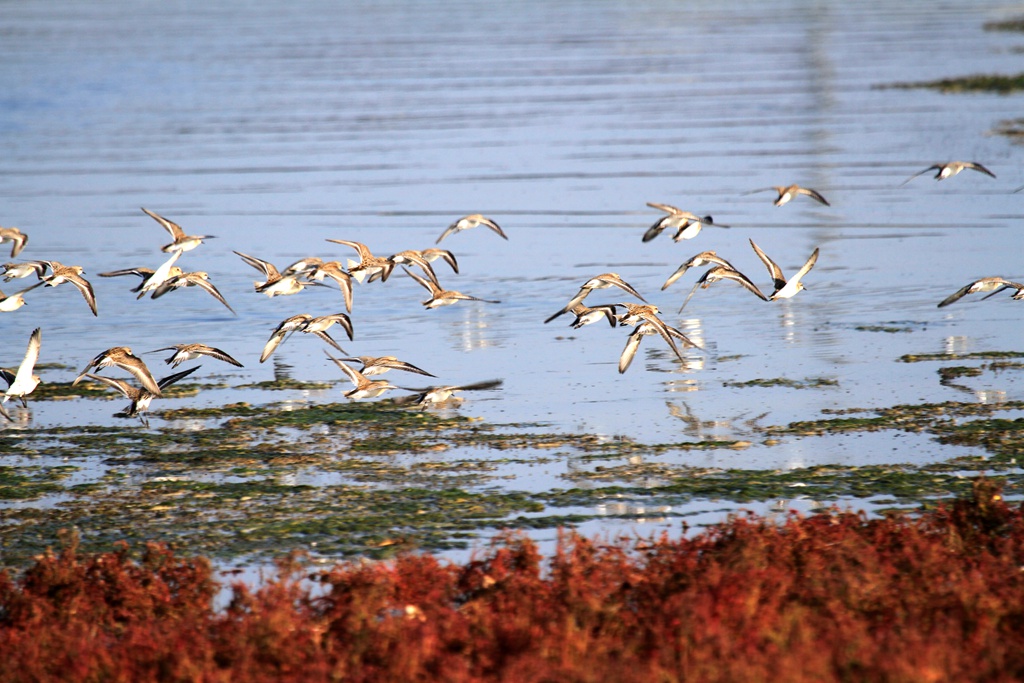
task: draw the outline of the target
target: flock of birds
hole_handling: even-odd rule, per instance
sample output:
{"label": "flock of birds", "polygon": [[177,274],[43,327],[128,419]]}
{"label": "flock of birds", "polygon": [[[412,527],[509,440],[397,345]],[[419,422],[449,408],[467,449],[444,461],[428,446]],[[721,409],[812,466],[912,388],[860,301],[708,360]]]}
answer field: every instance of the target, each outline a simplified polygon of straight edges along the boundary
{"label": "flock of birds", "polygon": [[[254,290],[269,297],[293,295],[309,287],[324,287],[328,278],[340,288],[346,311],[318,316],[303,313],[286,318],[275,327],[262,351],[259,361],[264,363],[286,339],[297,332],[315,335],[344,356],[326,355],[355,386],[343,395],[352,400],[375,397],[399,387],[375,376],[394,370],[432,377],[431,373],[392,356],[349,356],[328,331],[337,324],[352,341],[353,282],[386,282],[397,265],[430,294],[422,303],[427,310],[464,301],[499,303],[442,287],[432,263],[443,261],[457,274],[460,268],[454,253],[438,247],[398,252],[387,257],[377,256],[363,243],[332,238],[326,240],[353,249],[359,260],[337,261],[308,256],[280,270],[268,261],[235,251],[242,261],[260,272],[263,280],[254,283]],[[604,273],[588,279],[562,308],[547,318],[545,324],[567,313],[574,314],[573,329],[604,320],[612,327],[633,327],[617,364],[620,374],[628,370],[644,336],[660,336],[679,360],[684,360],[680,347],[701,347],[659,317],[660,311],[616,273]],[[141,417],[162,390],[197,371],[200,365],[156,379],[144,362],[128,347],[116,346],[97,354],[74,380],[75,385],[85,377],[108,386],[132,401],[118,416]],[[136,267],[101,273],[101,277],[137,276],[142,280],[131,292],[154,299],[181,288],[198,287],[235,312],[204,271],[185,272],[178,263],[183,254],[198,247],[212,235],[188,235],[179,225],[145,208],[141,209],[170,234],[172,241],[160,249],[170,256],[155,269]],[[693,285],[680,312],[696,292],[718,282],[734,282],[764,301],[792,298],[805,288],[803,280],[819,260],[817,247],[793,277],[786,278],[781,268],[751,238],[750,245],[768,271],[774,288],[770,296],[714,251],[703,251],[684,262],[663,284],[663,291],[684,276],[689,269],[710,266]],[[68,266],[49,259],[4,263],[1,273],[5,282],[35,275],[37,282],[7,297],[0,291],[0,312],[13,312],[25,304],[24,295],[39,287],[70,283],[80,291],[94,316],[98,314],[95,294],[80,265]],[[8,388],[0,400],[0,416],[11,419],[4,405],[11,399],[25,400],[41,382],[34,370],[41,350],[41,328],[31,332],[26,352],[17,370],[0,369]],[[676,242],[695,238],[704,226],[729,227],[715,222],[711,216],[699,216],[667,204],[647,204],[665,214],[643,234],[642,241],[648,242],[670,229]],[[395,400],[400,405],[427,406],[459,401],[456,392],[499,388],[501,379],[459,386],[447,385],[404,390],[412,392]],[[965,285],[937,305],[943,308],[970,294],[987,293],[986,299],[1010,288],[1014,300],[1024,300],[1024,285],[999,277],[986,277]],[[241,367],[241,363],[226,352],[200,343],[184,343],[155,350],[175,352],[164,361],[175,369],[182,363],[207,357]],[[497,222],[478,213],[455,220],[437,239],[437,244],[456,233],[483,225],[505,240],[509,239]],[[946,179],[968,169],[994,177],[992,172],[980,163],[956,161],[929,166],[904,182],[934,170],[936,180]],[[793,185],[757,189],[751,192],[775,191],[777,208],[803,195],[828,207],[827,199],[814,189]],[[588,305],[583,302],[594,289],[619,289],[640,301]],[[11,242],[11,258],[16,258],[28,244],[28,236],[16,228],[0,228],[0,243]],[[139,385],[97,373],[107,367],[116,367],[132,375]]]}
{"label": "flock of birds", "polygon": [[[326,286],[323,281],[328,278],[339,285],[348,314],[353,310],[353,278],[358,282],[386,281],[397,265],[431,294],[422,304],[429,309],[466,300],[495,302],[443,288],[431,263],[441,258],[457,274],[459,265],[453,253],[441,248],[402,251],[385,258],[374,255],[366,245],[351,241],[330,239],[355,250],[359,260],[348,259],[347,265],[314,257],[304,258],[280,270],[268,261],[234,251],[244,262],[262,272],[263,281],[254,283],[254,290],[269,297],[293,295],[308,287]],[[326,355],[355,386],[343,395],[354,400],[379,396],[387,391],[400,388],[412,392],[395,400],[398,405],[427,406],[461,402],[458,392],[499,388],[501,379],[462,385],[445,385],[416,388],[399,387],[376,377],[393,369],[435,378],[434,374],[392,356],[350,356],[327,331],[336,324],[343,329],[350,340],[354,339],[352,320],[346,312],[317,316],[304,313],[289,317],[277,325],[264,346],[259,362],[265,362],[287,337],[297,332],[315,335],[346,356],[339,358]],[[98,353],[75,378],[73,386],[86,378],[105,384],[132,402],[115,416],[143,418],[153,399],[161,396],[164,389],[199,370],[197,366],[156,379],[144,361],[127,346],[115,346]],[[204,271],[185,272],[177,263],[184,253],[196,248],[213,235],[188,235],[179,225],[145,208],[141,210],[158,222],[172,237],[172,241],[160,249],[170,256],[155,269],[137,266],[98,274],[102,277],[138,276],[142,281],[131,292],[156,298],[176,289],[195,286],[207,292],[232,312],[235,312]],[[0,273],[6,282],[35,275],[37,282],[7,297],[0,291],[0,311],[14,311],[25,305],[25,294],[41,286],[55,287],[66,282],[78,288],[94,316],[98,314],[96,295],[81,266],[67,266],[51,259],[4,263]],[[12,420],[4,404],[16,398],[27,408],[26,398],[41,382],[34,370],[40,355],[42,332],[38,327],[30,335],[28,347],[18,368],[0,370],[9,387],[0,399],[0,416]],[[164,361],[173,368],[185,362],[207,357],[243,368],[243,364],[223,350],[201,343],[185,343],[153,350],[175,352]],[[438,244],[451,234],[484,225],[507,240],[505,233],[493,220],[474,213],[452,223],[437,240]],[[12,242],[11,258],[17,258],[28,243],[28,236],[16,228],[0,228],[0,242]],[[112,366],[130,374],[139,385],[97,373]],[[421,269],[422,276],[412,271],[409,266]],[[361,363],[359,370],[348,363]]]}

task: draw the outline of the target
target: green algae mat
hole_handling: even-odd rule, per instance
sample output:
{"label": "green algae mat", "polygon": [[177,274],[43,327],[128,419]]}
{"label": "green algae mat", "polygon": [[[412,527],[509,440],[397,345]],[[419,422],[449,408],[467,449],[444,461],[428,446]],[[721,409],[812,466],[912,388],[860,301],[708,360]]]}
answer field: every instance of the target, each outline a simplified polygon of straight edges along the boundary
{"label": "green algae mat", "polygon": [[[387,402],[303,404],[294,402],[236,403],[214,408],[155,411],[152,428],[134,420],[117,427],[92,426],[0,431],[0,562],[20,567],[57,542],[63,529],[76,531],[84,549],[106,549],[115,541],[160,540],[186,551],[234,561],[262,561],[297,548],[327,559],[349,556],[383,557],[404,549],[445,550],[479,544],[500,528],[551,528],[609,516],[609,502],[668,511],[694,501],[727,501],[732,505],[800,496],[823,502],[867,498],[885,505],[927,505],[968,491],[972,476],[999,475],[1011,496],[1023,473],[1016,462],[1024,447],[1024,402],[980,403],[950,402],[824,412],[815,419],[758,428],[759,445],[769,448],[789,439],[819,439],[826,450],[829,435],[884,431],[925,433],[937,443],[965,446],[963,456],[931,464],[832,465],[783,470],[703,468],[643,457],[710,449],[746,449],[753,441],[691,441],[648,443],[583,434],[554,433],[537,424],[492,424],[457,414],[410,410]],[[954,361],[959,365],[939,370],[940,382],[985,372],[1019,371],[1018,353],[992,356],[906,356],[902,362]],[[574,465],[558,479],[565,487],[516,491],[515,470],[547,462],[562,468],[570,459]],[[40,385],[35,401],[95,396],[98,388],[87,383],[73,388],[62,384]],[[741,383],[752,391],[767,386],[828,390],[829,382],[770,378]],[[211,387],[185,384],[173,388],[182,395],[193,395]]]}

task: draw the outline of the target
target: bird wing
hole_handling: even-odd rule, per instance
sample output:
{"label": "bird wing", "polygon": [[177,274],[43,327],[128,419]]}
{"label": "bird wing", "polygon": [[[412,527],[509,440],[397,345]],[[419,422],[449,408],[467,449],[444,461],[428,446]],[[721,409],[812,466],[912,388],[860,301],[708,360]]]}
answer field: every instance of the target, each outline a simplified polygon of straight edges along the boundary
{"label": "bird wing", "polygon": [[957,301],[966,295],[977,283],[977,280],[966,285],[945,299],[936,306],[940,308],[947,306]]}
{"label": "bird wing", "polygon": [[624,373],[632,363],[643,337],[648,334],[646,326],[650,323],[643,323],[634,329],[632,333],[628,336],[626,345],[620,357],[618,365],[618,370],[620,374]]}
{"label": "bird wing", "polygon": [[609,277],[605,276],[605,279],[611,284],[622,289],[646,303],[646,300],[630,285],[619,277]]}
{"label": "bird wing", "polygon": [[805,264],[800,269],[794,276],[793,281],[798,282],[814,267],[819,255],[819,248],[816,248]]}
{"label": "bird wing", "polygon": [[123,395],[124,397],[134,401],[135,399],[133,394],[139,390],[122,380],[91,373],[83,373],[82,377],[87,377],[91,379],[105,384],[113,388]]}
{"label": "bird wing", "polygon": [[76,287],[82,294],[90,308],[94,316],[98,316],[96,300],[94,292],[90,283],[79,275],[70,273],[65,276],[65,279]]}
{"label": "bird wing", "polygon": [[12,385],[28,382],[32,375],[40,354],[41,342],[41,328],[37,328],[31,333],[25,356],[19,366]]}
{"label": "bird wing", "polygon": [[775,288],[779,289],[785,286],[786,280],[781,268],[773,261],[750,239],[750,243],[755,252],[767,268],[773,280]]}
{"label": "bird wing", "polygon": [[674,206],[670,205],[653,202],[647,202],[646,205],[650,207],[664,212],[671,215],[678,214],[682,213],[681,210]]}
{"label": "bird wing", "polygon": [[661,218],[650,227],[646,231],[642,237],[642,242],[646,243],[656,238],[662,231],[668,227],[668,222],[673,217],[669,216]]}
{"label": "bird wing", "polygon": [[135,376],[146,389],[155,396],[161,396],[161,391],[159,385],[143,361],[133,355],[126,355],[125,358],[115,363],[118,366]]}
{"label": "bird wing", "polygon": [[809,188],[797,187],[796,192],[810,197],[814,199],[823,205],[830,206],[829,202],[817,191]]}
{"label": "bird wing", "polygon": [[342,361],[331,356],[329,352],[325,351],[326,356],[337,365],[354,384],[358,387],[361,381],[365,382],[368,381],[360,372],[349,366]]}
{"label": "bird wing", "polygon": [[441,293],[441,289],[438,284],[435,283],[419,276],[414,273],[407,268],[403,267],[403,270],[411,277],[434,295]]}
{"label": "bird wing", "polygon": [[242,258],[245,263],[264,273],[265,277],[269,280],[271,278],[280,278],[280,274],[274,265],[266,261],[240,252],[234,251],[234,253]]}
{"label": "bird wing", "polygon": [[144,212],[159,223],[171,236],[175,240],[185,236],[185,234],[182,228],[176,224],[143,207],[140,207]]}
{"label": "bird wing", "polygon": [[927,173],[933,170],[941,170],[942,166],[941,164],[934,164],[912,175],[900,184],[901,187],[917,177]]}
{"label": "bird wing", "polygon": [[230,310],[233,314],[237,315],[233,308],[229,305],[223,296],[215,286],[205,278],[195,277],[197,278],[189,278],[187,282],[199,287],[213,296],[221,303]]}
{"label": "bird wing", "polygon": [[197,352],[239,367],[244,367],[243,364],[238,361],[225,352],[217,348],[204,345],[200,345],[194,350]]}
{"label": "bird wing", "polygon": [[493,379],[470,384],[451,387],[452,391],[461,391],[484,390],[495,389],[503,385],[503,379]]}
{"label": "bird wing", "polygon": [[723,276],[740,284],[749,291],[765,301],[768,301],[768,297],[766,297],[752,281],[740,272],[730,268],[727,268]]}
{"label": "bird wing", "polygon": [[994,173],[981,164],[976,162],[963,162],[964,167],[984,173],[994,178],[996,177]]}
{"label": "bird wing", "polygon": [[450,235],[459,231],[458,225],[460,221],[456,221],[456,222],[447,227],[436,241],[435,244],[439,244],[443,240]]}
{"label": "bird wing", "polygon": [[[163,377],[159,380],[158,384],[161,389],[177,382],[199,369],[201,365]],[[214,354],[206,354],[210,356]]]}

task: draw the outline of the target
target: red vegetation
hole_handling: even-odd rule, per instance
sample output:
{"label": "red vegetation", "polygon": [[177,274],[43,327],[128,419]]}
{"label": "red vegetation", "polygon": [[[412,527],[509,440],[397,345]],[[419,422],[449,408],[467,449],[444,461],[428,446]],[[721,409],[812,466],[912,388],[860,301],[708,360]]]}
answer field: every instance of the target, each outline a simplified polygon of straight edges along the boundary
{"label": "red vegetation", "polygon": [[207,561],[179,559],[163,546],[151,543],[138,563],[123,548],[108,554],[80,558],[73,547],[41,558],[21,579],[0,573],[0,680],[7,681],[549,681],[1008,681],[1024,679],[1024,509],[1004,504],[995,485],[979,480],[972,498],[921,516],[869,520],[858,514],[835,513],[777,523],[752,517],[736,519],[691,538],[607,545],[569,535],[547,564],[529,540],[508,536],[482,559],[460,566],[413,554],[387,563],[346,563],[317,576],[327,589],[321,597],[311,596],[295,566],[285,567],[280,577],[253,591],[239,584],[226,610],[211,608],[218,586]]}

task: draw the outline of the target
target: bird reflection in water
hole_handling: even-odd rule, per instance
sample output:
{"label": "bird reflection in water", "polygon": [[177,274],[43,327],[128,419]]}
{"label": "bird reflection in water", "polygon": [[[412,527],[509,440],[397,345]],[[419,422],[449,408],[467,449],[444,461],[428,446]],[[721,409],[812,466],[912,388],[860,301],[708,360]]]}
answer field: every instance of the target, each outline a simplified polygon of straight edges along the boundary
{"label": "bird reflection in water", "polygon": [[502,346],[503,342],[491,322],[492,316],[482,304],[472,306],[463,306],[460,311],[461,319],[450,323],[446,325],[448,335],[453,347],[464,352],[489,348],[496,348]]}

